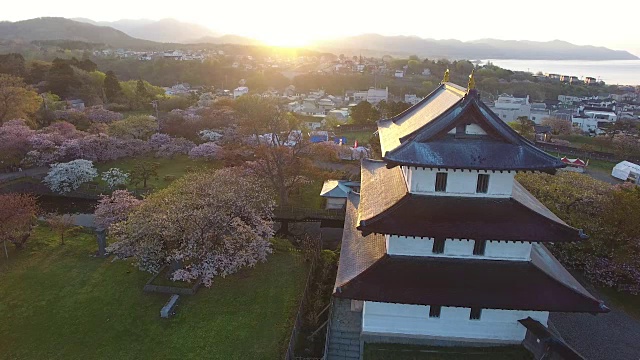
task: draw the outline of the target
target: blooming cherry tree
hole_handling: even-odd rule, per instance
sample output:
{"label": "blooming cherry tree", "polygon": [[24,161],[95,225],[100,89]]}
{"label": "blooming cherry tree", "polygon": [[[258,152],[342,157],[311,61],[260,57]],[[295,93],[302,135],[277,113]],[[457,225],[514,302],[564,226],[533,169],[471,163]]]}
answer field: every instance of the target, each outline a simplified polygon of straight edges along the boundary
{"label": "blooming cherry tree", "polygon": [[110,168],[110,169],[102,173],[102,179],[107,183],[109,187],[113,188],[117,186],[126,184],[129,179],[129,174],[117,168]]}
{"label": "blooming cherry tree", "polygon": [[209,159],[211,160],[220,159],[222,152],[222,147],[212,142],[208,142],[197,146],[193,148],[189,151],[189,157],[193,159]]}
{"label": "blooming cherry tree", "polygon": [[246,266],[253,266],[260,261],[265,261],[271,251],[268,239],[272,236],[273,196],[259,179],[253,177],[241,168],[228,168],[205,174],[199,173],[189,174],[173,183],[167,188],[152,194],[130,213],[127,220],[111,225],[110,233],[116,242],[107,249],[119,258],[135,257],[137,266],[143,271],[158,272],[164,264],[183,264],[172,275],[173,280],[191,281],[200,278],[206,286],[211,286],[214,277],[231,274]]}
{"label": "blooming cherry tree", "polygon": [[93,180],[97,175],[97,170],[93,165],[92,161],[81,159],[63,163],[56,163],[52,165],[47,175],[43,181],[51,190],[57,193],[64,194],[77,189],[82,184]]}
{"label": "blooming cherry tree", "polygon": [[110,195],[103,195],[99,201],[95,211],[95,224],[98,228],[109,229],[112,224],[126,220],[131,211],[143,202],[132,195],[132,194],[125,190],[116,190]]}

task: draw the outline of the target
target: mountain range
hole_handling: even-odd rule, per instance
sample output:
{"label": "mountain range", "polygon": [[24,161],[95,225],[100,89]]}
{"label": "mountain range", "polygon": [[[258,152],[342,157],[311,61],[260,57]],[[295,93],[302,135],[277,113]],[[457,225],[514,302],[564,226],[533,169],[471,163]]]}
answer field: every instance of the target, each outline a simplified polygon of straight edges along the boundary
{"label": "mountain range", "polygon": [[[425,39],[414,36],[385,36],[377,34],[364,34],[317,42],[309,47],[318,50],[349,54],[406,56],[415,54],[421,57],[436,58],[476,59],[579,60],[634,60],[640,58],[628,52],[593,46],[581,46],[558,40],[545,42],[486,39],[471,41]],[[237,35],[222,35],[200,25],[169,19],[155,21],[145,19],[135,20],[125,19],[112,22],[98,22],[85,18],[70,19],[49,17],[13,22],[0,22],[0,39],[19,41],[50,40],[76,40],[109,45],[113,47],[142,49],[165,48],[172,45],[206,43],[216,44],[263,45],[260,41]]]}

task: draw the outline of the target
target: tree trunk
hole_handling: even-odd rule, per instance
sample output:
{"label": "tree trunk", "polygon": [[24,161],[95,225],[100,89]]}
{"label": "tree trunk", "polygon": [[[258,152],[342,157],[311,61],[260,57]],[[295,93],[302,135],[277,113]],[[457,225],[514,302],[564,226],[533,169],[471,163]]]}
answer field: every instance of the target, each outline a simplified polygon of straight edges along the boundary
{"label": "tree trunk", "polygon": [[106,230],[102,229],[96,229],[96,236],[98,247],[97,257],[105,257],[106,255]]}
{"label": "tree trunk", "polygon": [[62,230],[64,231],[61,231],[60,236],[61,234],[61,245],[64,245],[64,232],[66,231]]}

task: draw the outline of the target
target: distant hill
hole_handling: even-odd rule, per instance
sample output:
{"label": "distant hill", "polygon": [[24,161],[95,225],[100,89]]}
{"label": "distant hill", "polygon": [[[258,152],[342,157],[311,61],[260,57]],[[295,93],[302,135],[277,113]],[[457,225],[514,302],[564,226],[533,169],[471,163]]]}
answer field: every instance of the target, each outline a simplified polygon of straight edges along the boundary
{"label": "distant hill", "polygon": [[174,19],[164,19],[156,21],[147,19],[126,19],[110,22],[103,21],[99,22],[84,18],[75,18],[74,20],[101,26],[108,26],[121,31],[130,36],[140,39],[168,43],[187,43],[205,37],[214,37],[220,35],[201,25],[179,21]]}
{"label": "distant hill", "polygon": [[137,39],[130,36],[121,31],[105,26],[98,26],[87,23],[75,21],[69,19],[53,17],[45,17],[15,22],[0,22],[0,39],[32,41],[37,40],[71,40],[82,41],[90,43],[106,44],[118,48],[153,48],[158,46],[159,44],[146,40]]}
{"label": "distant hill", "polygon": [[237,35],[223,35],[218,37],[208,36],[197,39],[189,41],[187,42],[194,44],[200,43],[221,44],[226,44],[249,45],[255,45],[257,46],[264,45],[263,43],[255,39],[245,37]]}
{"label": "distant hill", "polygon": [[612,50],[604,47],[586,46],[581,46],[558,40],[546,42],[524,41],[515,41],[487,39],[465,42],[457,40],[445,40],[425,39],[414,36],[386,36],[375,34],[365,34],[361,35],[341,38],[316,43],[314,47],[320,50],[331,51],[336,53],[378,55],[388,54],[405,56],[414,54],[422,57],[435,58],[481,59],[574,60],[634,60],[639,58],[626,51]]}

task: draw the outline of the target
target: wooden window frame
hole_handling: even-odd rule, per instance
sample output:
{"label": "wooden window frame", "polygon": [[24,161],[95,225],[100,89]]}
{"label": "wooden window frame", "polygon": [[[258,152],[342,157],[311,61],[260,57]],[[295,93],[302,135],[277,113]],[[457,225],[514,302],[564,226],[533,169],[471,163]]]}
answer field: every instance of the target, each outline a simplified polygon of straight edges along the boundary
{"label": "wooden window frame", "polygon": [[478,174],[477,179],[476,193],[488,193],[488,190],[490,178],[489,174]]}
{"label": "wooden window frame", "polygon": [[430,305],[429,312],[429,317],[432,318],[440,318],[441,314],[441,308],[443,308],[439,305]]}
{"label": "wooden window frame", "polygon": [[474,242],[473,255],[477,255],[481,256],[485,254],[486,249],[486,245],[487,241],[485,240],[475,240]]}
{"label": "wooden window frame", "polygon": [[432,249],[432,253],[437,254],[443,254],[445,249],[445,247],[446,239],[434,239],[434,241]]}
{"label": "wooden window frame", "polygon": [[470,311],[469,319],[472,320],[481,320],[482,312],[482,308],[478,307],[472,307]]}
{"label": "wooden window frame", "polygon": [[[435,186],[435,192],[446,192],[448,179],[448,173],[446,172],[438,172],[436,173]],[[440,182],[439,180],[440,177]]]}

